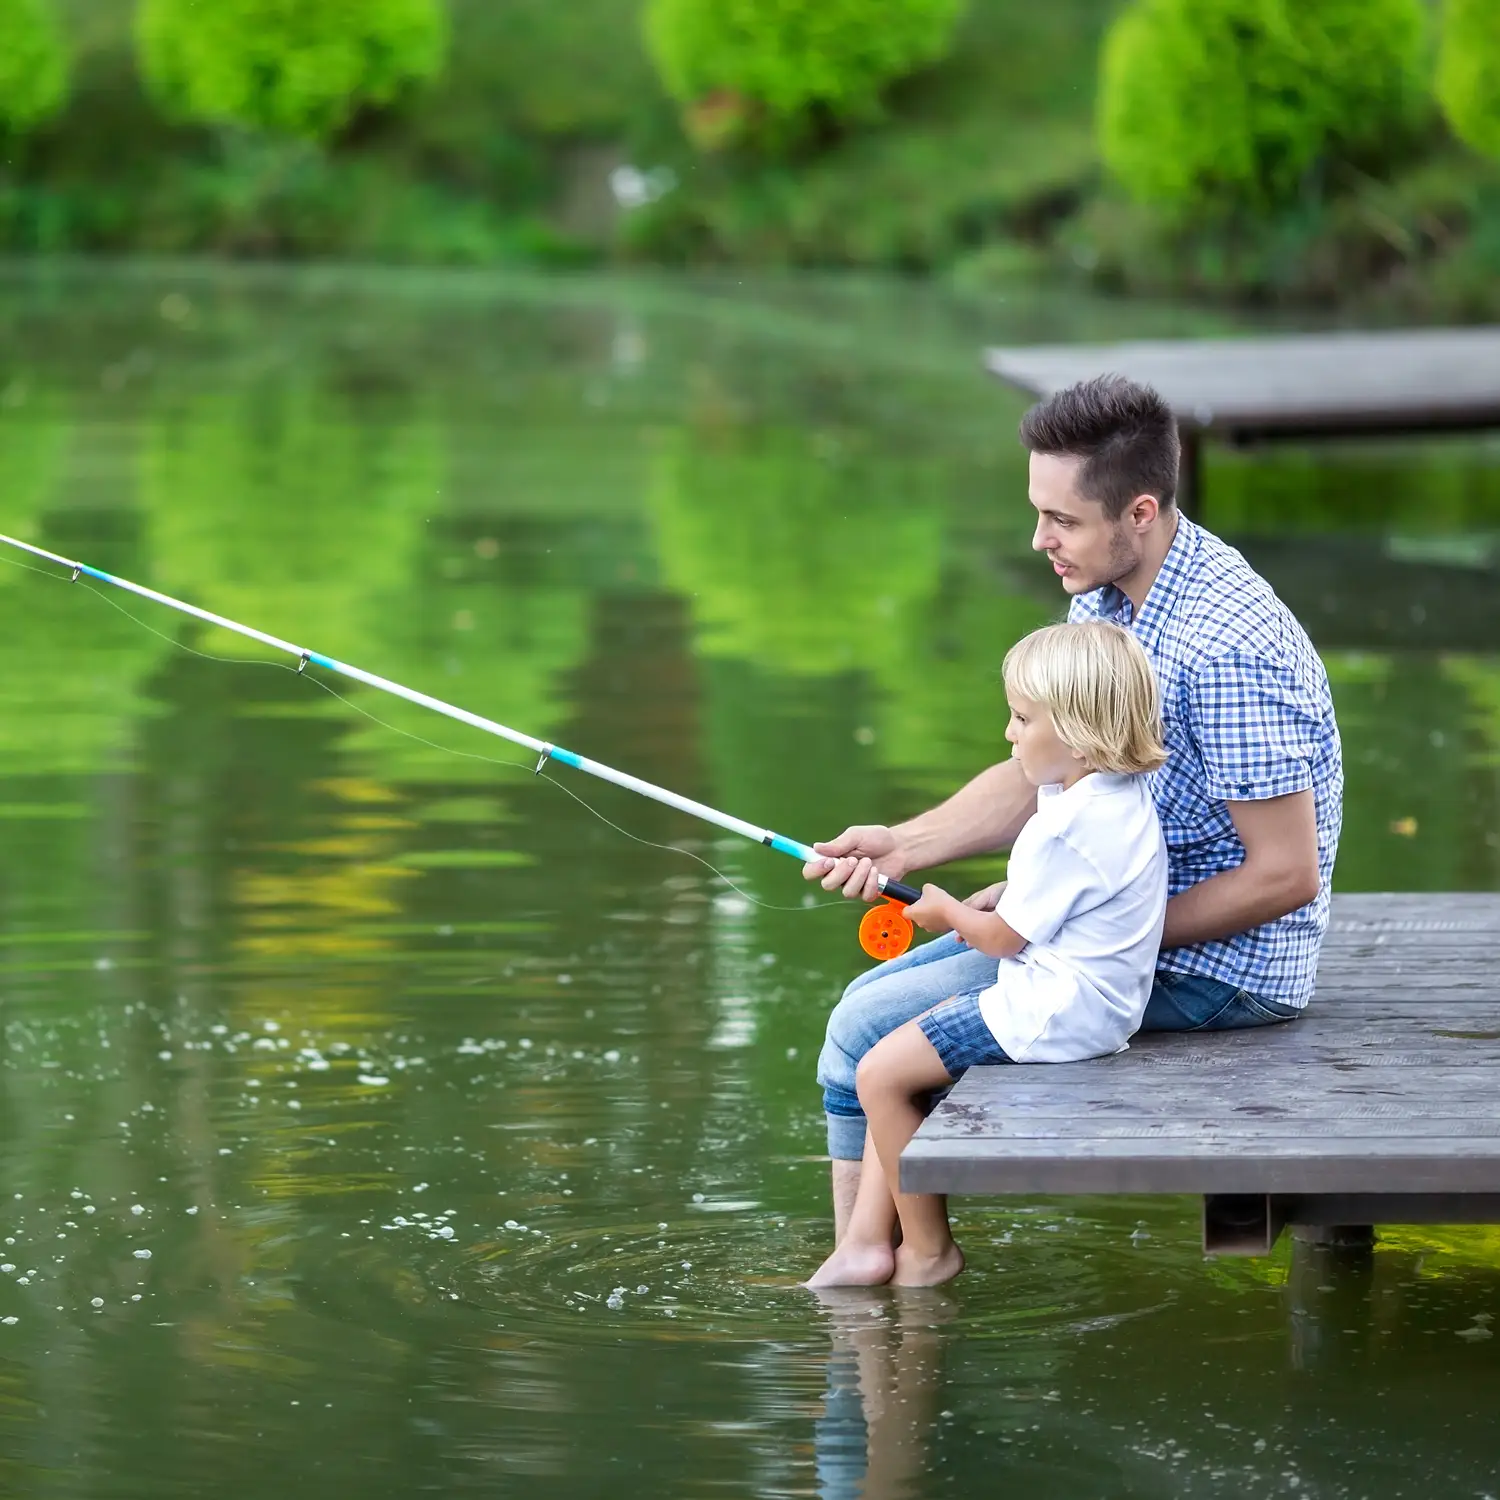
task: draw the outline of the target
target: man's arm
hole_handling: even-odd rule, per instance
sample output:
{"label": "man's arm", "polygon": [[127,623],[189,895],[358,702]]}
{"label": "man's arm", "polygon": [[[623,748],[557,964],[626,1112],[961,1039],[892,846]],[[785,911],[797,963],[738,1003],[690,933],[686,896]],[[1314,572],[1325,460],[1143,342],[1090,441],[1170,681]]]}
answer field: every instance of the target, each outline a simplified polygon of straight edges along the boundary
{"label": "man's arm", "polygon": [[1320,885],[1314,792],[1310,789],[1257,801],[1229,801],[1226,805],[1245,850],[1245,860],[1238,866],[1192,886],[1167,902],[1163,949],[1231,937],[1296,910],[1315,899]]}
{"label": "man's arm", "polygon": [[882,874],[899,881],[912,871],[1009,846],[1036,808],[1036,790],[1026,781],[1018,761],[1011,759],[990,767],[937,807],[899,826],[859,825],[845,830],[837,839],[813,845],[824,858],[804,865],[804,878],[820,880],[825,890],[842,889],[846,896],[872,901],[879,897],[877,877]]}

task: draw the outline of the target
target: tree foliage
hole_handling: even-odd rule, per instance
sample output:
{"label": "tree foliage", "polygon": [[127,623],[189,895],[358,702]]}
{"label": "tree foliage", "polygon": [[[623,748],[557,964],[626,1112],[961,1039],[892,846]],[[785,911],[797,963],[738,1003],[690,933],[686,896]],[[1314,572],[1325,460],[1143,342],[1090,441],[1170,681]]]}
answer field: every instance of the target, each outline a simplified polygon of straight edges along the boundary
{"label": "tree foliage", "polygon": [[0,133],[22,133],[56,114],[66,100],[68,85],[68,58],[58,26],[48,0],[0,0]]}
{"label": "tree foliage", "polygon": [[670,93],[686,107],[688,127],[700,144],[712,145],[750,134],[774,142],[798,136],[818,113],[837,121],[873,112],[886,85],[943,56],[967,0],[649,0],[645,17],[647,45]]}
{"label": "tree foliage", "polygon": [[1446,0],[1437,74],[1437,96],[1447,119],[1456,136],[1485,155],[1500,158],[1500,7],[1492,0]]}
{"label": "tree foliage", "polygon": [[1315,167],[1332,156],[1359,156],[1378,150],[1410,130],[1421,115],[1425,96],[1426,21],[1423,0],[1138,0],[1113,26],[1104,44],[1097,123],[1102,157],[1136,199],[1178,211],[1241,207],[1263,211],[1296,196]]}
{"label": "tree foliage", "polygon": [[188,119],[314,139],[328,137],[344,127],[361,107],[390,105],[409,86],[436,76],[443,63],[447,40],[446,16],[438,0],[191,0],[142,0],[136,29],[141,62],[149,88],[165,110]]}

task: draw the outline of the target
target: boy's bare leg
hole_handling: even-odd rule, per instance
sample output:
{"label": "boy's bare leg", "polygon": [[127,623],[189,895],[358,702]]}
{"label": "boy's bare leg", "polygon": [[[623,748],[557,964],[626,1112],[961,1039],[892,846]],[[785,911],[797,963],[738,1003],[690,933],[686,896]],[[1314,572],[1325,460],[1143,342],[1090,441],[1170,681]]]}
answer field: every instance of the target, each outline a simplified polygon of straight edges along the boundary
{"label": "boy's bare leg", "polygon": [[[866,1113],[877,1162],[884,1165],[889,1195],[899,1216],[902,1241],[896,1252],[892,1285],[932,1286],[950,1280],[962,1271],[965,1261],[950,1232],[944,1196],[901,1193],[899,1186],[899,1157],[926,1115],[918,1101],[954,1081],[931,1043],[915,1020],[892,1032],[865,1056],[857,1076],[859,1096]],[[867,1147],[864,1178],[871,1172],[871,1154]]]}
{"label": "boy's bare leg", "polygon": [[896,1211],[876,1150],[873,1135],[868,1133],[858,1192],[846,1231],[833,1252],[806,1283],[810,1288],[880,1285],[889,1280],[895,1267],[895,1252],[891,1244],[896,1222]]}

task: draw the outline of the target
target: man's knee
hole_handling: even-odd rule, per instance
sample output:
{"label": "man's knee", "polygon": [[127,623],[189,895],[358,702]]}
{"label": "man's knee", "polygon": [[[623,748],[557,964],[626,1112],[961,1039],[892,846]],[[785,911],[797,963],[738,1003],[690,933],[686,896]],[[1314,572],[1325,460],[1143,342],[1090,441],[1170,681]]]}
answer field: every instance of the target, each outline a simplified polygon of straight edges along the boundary
{"label": "man's knee", "polygon": [[848,1086],[853,1087],[855,1067],[882,1034],[876,1020],[877,1006],[870,1004],[862,992],[846,993],[830,1012],[826,1025],[823,1058],[820,1062],[820,1075],[831,1062],[841,1074],[847,1074]]}

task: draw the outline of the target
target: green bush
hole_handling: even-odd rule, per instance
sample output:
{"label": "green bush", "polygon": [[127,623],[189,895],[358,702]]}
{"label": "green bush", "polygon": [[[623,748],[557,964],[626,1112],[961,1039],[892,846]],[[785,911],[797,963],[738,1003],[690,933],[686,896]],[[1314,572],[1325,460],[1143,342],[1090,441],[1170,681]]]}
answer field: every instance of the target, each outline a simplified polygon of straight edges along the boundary
{"label": "green bush", "polygon": [[1205,209],[1266,210],[1295,198],[1316,168],[1340,157],[1371,161],[1413,130],[1423,112],[1427,36],[1424,0],[1138,0],[1114,25],[1104,44],[1097,125],[1102,158],[1137,201],[1181,212]]}
{"label": "green bush", "polygon": [[388,105],[412,84],[432,78],[442,67],[447,41],[446,17],[438,0],[142,0],[136,29],[142,68],[152,93],[167,112],[201,122],[317,139],[341,130],[362,107]]}
{"label": "green bush", "polygon": [[68,82],[67,58],[56,23],[46,0],[0,0],[0,132],[23,132],[57,113],[66,98]]}
{"label": "green bush", "polygon": [[645,16],[646,44],[669,91],[685,107],[688,130],[700,145],[712,146],[749,136],[774,145],[801,135],[819,114],[835,122],[875,112],[881,91],[892,82],[942,57],[967,0],[649,0]]}
{"label": "green bush", "polygon": [[1437,97],[1456,136],[1483,154],[1500,158],[1500,9],[1495,0],[1446,0],[1437,76]]}

